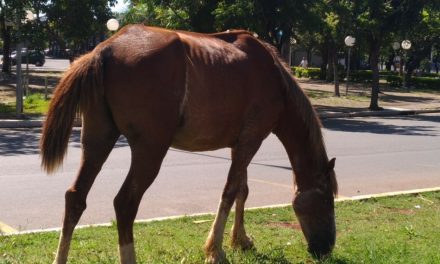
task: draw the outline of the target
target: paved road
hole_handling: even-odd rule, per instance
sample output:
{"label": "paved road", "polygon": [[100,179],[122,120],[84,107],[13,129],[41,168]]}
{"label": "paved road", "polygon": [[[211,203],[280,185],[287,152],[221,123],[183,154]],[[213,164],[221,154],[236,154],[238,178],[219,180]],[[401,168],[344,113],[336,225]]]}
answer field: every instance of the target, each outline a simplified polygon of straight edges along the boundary
{"label": "paved road", "polygon": [[[43,71],[64,71],[69,67],[70,63],[68,59],[55,59],[48,57],[46,57],[46,61],[44,65],[41,67],[37,67],[33,64],[29,64],[29,68],[30,70]],[[26,69],[26,64],[22,64],[22,69]],[[1,54],[0,57],[0,62],[3,56]],[[13,71],[15,71],[15,66],[13,66]],[[1,67],[1,62],[0,65]]]}
{"label": "paved road", "polygon": [[[360,118],[329,120],[325,122],[325,136],[329,155],[338,157],[336,163],[341,195],[349,196],[391,191],[440,186],[440,114],[405,117],[381,118]],[[79,130],[74,131],[72,142],[69,146],[69,154],[62,171],[51,176],[47,176],[40,171],[37,147],[39,136],[39,130],[2,129],[0,135],[0,221],[20,230],[55,227],[59,226],[61,222],[64,202],[64,192],[73,180],[79,158]],[[171,149],[165,160],[158,178],[144,196],[137,219],[215,211],[226,177],[229,165],[229,150],[223,150],[201,153],[189,153]],[[250,207],[284,203],[290,203],[292,195],[292,176],[287,156],[278,140],[272,134],[264,143],[249,169],[250,196],[246,206]],[[130,156],[127,142],[121,140],[110,156],[91,191],[88,202],[88,208],[82,218],[81,224],[109,222],[114,218],[112,202],[128,170]]]}

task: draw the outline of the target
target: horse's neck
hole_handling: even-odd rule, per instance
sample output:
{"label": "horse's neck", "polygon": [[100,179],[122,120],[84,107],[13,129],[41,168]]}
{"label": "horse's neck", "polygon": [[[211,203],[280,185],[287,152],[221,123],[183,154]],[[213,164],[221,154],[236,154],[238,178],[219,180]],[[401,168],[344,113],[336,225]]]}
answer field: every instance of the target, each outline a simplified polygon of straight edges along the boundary
{"label": "horse's neck", "polygon": [[278,130],[275,132],[285,147],[287,152],[293,169],[295,173],[296,182],[299,190],[304,189],[308,189],[314,187],[319,178],[323,173],[327,164],[328,159],[321,133],[319,121],[314,115],[314,112],[309,118],[303,113],[296,108],[295,104],[288,106],[284,116],[281,118]]}

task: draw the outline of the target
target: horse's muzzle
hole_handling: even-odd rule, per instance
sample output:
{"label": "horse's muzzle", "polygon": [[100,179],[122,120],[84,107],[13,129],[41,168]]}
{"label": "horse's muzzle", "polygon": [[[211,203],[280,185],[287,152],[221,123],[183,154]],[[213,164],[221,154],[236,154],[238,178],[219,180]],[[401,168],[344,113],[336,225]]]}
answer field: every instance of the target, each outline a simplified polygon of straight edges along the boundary
{"label": "horse's muzzle", "polygon": [[311,238],[310,238],[308,242],[308,250],[310,254],[314,257],[318,259],[322,259],[327,257],[328,256],[329,256],[332,251],[335,244],[335,234],[331,232],[327,232]]}

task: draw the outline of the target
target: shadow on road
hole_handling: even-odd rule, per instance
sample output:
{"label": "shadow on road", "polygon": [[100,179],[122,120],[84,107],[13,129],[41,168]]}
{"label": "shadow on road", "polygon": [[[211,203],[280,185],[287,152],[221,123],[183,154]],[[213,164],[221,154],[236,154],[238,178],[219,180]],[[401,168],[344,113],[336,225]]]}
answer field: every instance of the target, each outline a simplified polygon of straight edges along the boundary
{"label": "shadow on road", "polygon": [[[18,129],[4,129],[0,131],[0,156],[30,155],[39,154],[39,143],[41,135],[41,129]],[[80,129],[73,129],[70,139],[70,146],[81,148],[80,139]],[[121,136],[114,148],[128,146],[128,143],[125,137]]]}
{"label": "shadow on road", "polygon": [[[399,135],[422,136],[439,136],[438,130],[436,126],[420,125],[415,122],[414,125],[399,125],[380,122],[374,119],[358,118],[352,118],[350,119],[331,119],[323,120],[323,126],[327,129],[336,131],[353,132],[365,133],[382,134]],[[415,116],[397,117],[387,117],[382,119],[393,120],[406,120],[430,122],[440,122],[440,116],[416,115]]]}
{"label": "shadow on road", "polygon": [[0,156],[10,156],[26,154],[39,154],[39,141],[40,137],[41,129],[36,130],[34,129],[9,129],[5,130],[2,130],[0,134]]}

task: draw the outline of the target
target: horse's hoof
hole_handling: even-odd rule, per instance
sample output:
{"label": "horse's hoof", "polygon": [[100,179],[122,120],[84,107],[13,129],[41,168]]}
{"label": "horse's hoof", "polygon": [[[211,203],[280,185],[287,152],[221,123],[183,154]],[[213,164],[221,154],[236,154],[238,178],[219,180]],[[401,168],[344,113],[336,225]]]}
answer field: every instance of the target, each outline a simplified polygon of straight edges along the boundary
{"label": "horse's hoof", "polygon": [[246,234],[245,236],[239,239],[235,240],[234,239],[231,243],[233,248],[238,249],[244,250],[248,250],[254,248],[254,244],[251,238],[249,238]]}
{"label": "horse's hoof", "polygon": [[205,262],[207,264],[217,264],[226,263],[226,255],[224,251],[222,250],[215,252],[208,253],[210,254],[206,257]]}

